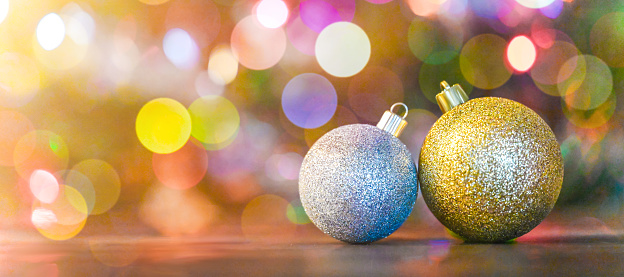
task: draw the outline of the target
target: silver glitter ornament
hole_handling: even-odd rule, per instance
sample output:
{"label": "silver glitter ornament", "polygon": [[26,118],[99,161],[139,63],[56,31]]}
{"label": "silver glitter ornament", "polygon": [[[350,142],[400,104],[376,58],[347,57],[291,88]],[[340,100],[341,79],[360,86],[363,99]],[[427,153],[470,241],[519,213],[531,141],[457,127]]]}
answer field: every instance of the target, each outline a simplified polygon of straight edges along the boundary
{"label": "silver glitter ornament", "polygon": [[502,98],[488,97],[469,100],[459,85],[450,86],[442,81],[443,92],[436,96],[441,109],[445,112],[435,123],[424,141],[419,160],[419,179],[424,200],[437,219],[451,231],[468,241],[481,242],[504,242],[525,234],[538,225],[550,212],[558,198],[563,178],[563,162],[560,148],[551,129],[535,112],[520,103]]}
{"label": "silver glitter ornament", "polygon": [[386,237],[400,227],[411,212],[416,200],[418,187],[416,167],[406,146],[397,138],[407,123],[404,118],[407,114],[407,108],[403,103],[396,103],[390,110],[397,105],[404,105],[406,112],[403,118],[387,110],[377,126],[362,124],[355,124],[339,127],[327,133],[314,143],[304,158],[299,175],[299,192],[302,205],[312,222],[325,233],[339,240],[351,243],[369,243]]}

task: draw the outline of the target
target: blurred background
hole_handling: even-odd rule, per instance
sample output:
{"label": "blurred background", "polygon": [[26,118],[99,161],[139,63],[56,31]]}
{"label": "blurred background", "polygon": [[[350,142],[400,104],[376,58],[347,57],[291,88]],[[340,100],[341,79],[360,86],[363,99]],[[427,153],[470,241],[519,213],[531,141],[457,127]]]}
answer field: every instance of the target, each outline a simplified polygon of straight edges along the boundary
{"label": "blurred background", "polygon": [[[303,158],[314,141],[333,128],[352,123],[376,124],[383,112],[399,101],[409,106],[408,127],[401,137],[416,161],[426,133],[441,114],[434,98],[442,80],[460,84],[471,97],[497,96],[515,100],[537,111],[555,132],[565,160],[565,178],[556,208],[544,223],[561,232],[579,225],[614,233],[624,226],[624,138],[623,121],[624,43],[624,1],[555,0],[337,0],[0,0],[0,242],[34,238],[60,242],[72,238],[140,236],[231,236],[248,240],[293,237],[321,234],[308,220],[298,199],[298,172]],[[446,234],[419,197],[411,216],[400,230],[442,230],[438,237]]]}

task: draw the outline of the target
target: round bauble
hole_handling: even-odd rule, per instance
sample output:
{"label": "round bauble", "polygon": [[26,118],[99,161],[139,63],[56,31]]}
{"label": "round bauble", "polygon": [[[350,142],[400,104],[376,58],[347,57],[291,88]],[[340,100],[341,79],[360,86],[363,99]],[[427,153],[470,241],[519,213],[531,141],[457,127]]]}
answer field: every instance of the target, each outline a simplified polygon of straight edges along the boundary
{"label": "round bauble", "polygon": [[504,242],[518,237],[532,230],[548,215],[558,198],[563,178],[563,163],[560,148],[551,129],[535,112],[520,103],[502,98],[486,97],[471,100],[451,108],[438,119],[426,137],[419,158],[419,179],[424,200],[431,211],[441,223],[451,231],[468,241],[479,242]]}
{"label": "round bauble", "polygon": [[337,128],[327,133],[314,143],[304,158],[299,177],[299,192],[302,205],[312,222],[325,233],[339,240],[351,243],[369,243],[386,237],[399,228],[409,215],[417,197],[417,175],[415,165],[407,148],[396,136],[375,126],[363,124],[353,124]]}

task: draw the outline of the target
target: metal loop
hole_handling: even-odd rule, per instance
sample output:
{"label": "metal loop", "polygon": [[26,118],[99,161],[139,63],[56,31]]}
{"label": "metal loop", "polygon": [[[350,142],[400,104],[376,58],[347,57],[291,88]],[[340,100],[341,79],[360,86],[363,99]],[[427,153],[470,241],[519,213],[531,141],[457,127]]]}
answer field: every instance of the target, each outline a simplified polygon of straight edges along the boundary
{"label": "metal loop", "polygon": [[394,113],[394,111],[393,111],[395,107],[395,106],[400,105],[402,105],[403,106],[405,110],[405,114],[401,117],[404,119],[407,117],[408,113],[408,108],[405,104],[401,102],[396,102],[398,103],[393,104],[390,109],[390,111]]}
{"label": "metal loop", "polygon": [[440,84],[442,90],[445,90],[450,88],[450,86],[446,81],[442,81]]}

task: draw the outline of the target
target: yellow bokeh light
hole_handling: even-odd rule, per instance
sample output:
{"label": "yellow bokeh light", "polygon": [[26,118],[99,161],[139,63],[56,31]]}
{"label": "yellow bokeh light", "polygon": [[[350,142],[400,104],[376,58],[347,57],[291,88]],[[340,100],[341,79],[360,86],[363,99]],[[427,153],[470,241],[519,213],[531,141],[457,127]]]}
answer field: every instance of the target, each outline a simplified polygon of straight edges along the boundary
{"label": "yellow bokeh light", "polygon": [[191,132],[191,118],[185,107],[175,100],[168,98],[159,98],[146,103],[141,109],[136,120],[136,133],[141,143],[148,149],[153,152],[162,154],[171,153],[179,149],[186,143],[190,136]]}
{"label": "yellow bokeh light", "polygon": [[493,89],[502,86],[510,78],[512,74],[505,64],[505,55],[506,41],[502,38],[493,34],[482,34],[471,38],[463,47],[460,54],[460,69],[465,79],[470,83],[476,87],[484,89]]}
{"label": "yellow bokeh light", "polygon": [[590,44],[592,52],[607,63],[610,67],[624,67],[624,55],[621,54],[624,52],[624,33],[622,30],[624,27],[624,12],[612,12],[601,17],[593,26],[590,33]]}
{"label": "yellow bokeh light", "polygon": [[[93,207],[90,213],[95,215],[104,213],[114,206],[117,202],[121,191],[121,182],[117,171],[108,163],[102,160],[94,159],[88,159],[80,162],[73,167],[71,171],[80,172],[90,180],[95,194],[95,200],[93,204]],[[71,172],[67,179],[73,178]]]}
{"label": "yellow bokeh light", "polygon": [[79,192],[75,189],[71,187],[61,185],[61,190],[65,192],[61,195],[52,203],[48,204],[36,201],[33,204],[31,220],[36,229],[44,236],[53,240],[66,240],[72,238],[80,232],[86,223],[88,210],[86,202]]}
{"label": "yellow bokeh light", "polygon": [[253,241],[263,241],[282,240],[294,235],[296,225],[291,222],[287,216],[287,210],[290,203],[277,195],[266,194],[257,197],[249,202],[243,211],[241,218],[241,228],[246,238]]}
{"label": "yellow bokeh light", "polygon": [[138,1],[148,5],[158,5],[163,4],[169,1],[170,0],[140,0]]}
{"label": "yellow bokeh light", "polygon": [[[562,67],[560,74],[564,75],[559,79],[558,88],[560,94],[567,105],[575,109],[584,110],[589,110],[594,109],[603,104],[613,92],[613,76],[608,66],[600,59],[591,55],[579,55],[568,60]],[[573,68],[572,74],[565,73],[565,68]]]}
{"label": "yellow bokeh light", "polygon": [[190,116],[192,120],[192,136],[203,143],[210,145],[220,145],[232,139],[237,133],[240,123],[240,116],[235,106],[226,98],[219,96],[206,96],[198,99],[191,104],[189,108]]}
{"label": "yellow bokeh light", "polygon": [[229,47],[221,46],[213,50],[210,56],[208,66],[208,73],[211,80],[215,83],[221,85],[229,84],[235,79],[238,72],[238,61],[231,51]]}
{"label": "yellow bokeh light", "polygon": [[511,40],[507,48],[507,57],[509,62],[514,69],[520,72],[524,72],[530,69],[534,63],[536,58],[536,49],[533,43],[528,37],[524,36],[517,36]]}

